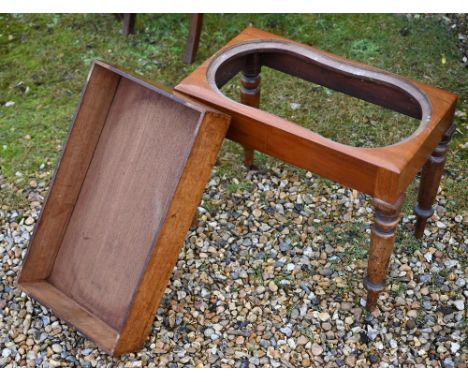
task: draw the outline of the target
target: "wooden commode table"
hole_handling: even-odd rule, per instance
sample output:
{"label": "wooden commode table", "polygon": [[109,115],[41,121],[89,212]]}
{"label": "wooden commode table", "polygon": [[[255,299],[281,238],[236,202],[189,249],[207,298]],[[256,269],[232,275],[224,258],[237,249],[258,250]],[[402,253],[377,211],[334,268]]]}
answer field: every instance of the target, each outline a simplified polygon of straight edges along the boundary
{"label": "wooden commode table", "polygon": [[[400,218],[400,208],[404,199],[405,191],[422,167],[422,175],[418,201],[415,211],[417,219],[415,236],[422,238],[427,219],[431,217],[450,139],[455,129],[452,123],[457,96],[446,91],[404,78],[253,28],[247,28],[175,87],[176,91],[195,98],[231,116],[231,124],[227,134],[228,138],[244,146],[246,165],[252,165],[254,149],[337,182],[374,197],[375,215],[368,264],[368,271],[364,284],[368,292],[368,308],[375,309],[378,295],[385,288],[385,277],[395,238],[395,230]],[[260,74],[262,65],[347,94],[421,120],[419,127],[410,136],[396,144],[375,148],[360,148],[340,144],[275,115],[258,109],[260,98]],[[220,88],[241,71],[241,104],[230,99],[221,93]]]}

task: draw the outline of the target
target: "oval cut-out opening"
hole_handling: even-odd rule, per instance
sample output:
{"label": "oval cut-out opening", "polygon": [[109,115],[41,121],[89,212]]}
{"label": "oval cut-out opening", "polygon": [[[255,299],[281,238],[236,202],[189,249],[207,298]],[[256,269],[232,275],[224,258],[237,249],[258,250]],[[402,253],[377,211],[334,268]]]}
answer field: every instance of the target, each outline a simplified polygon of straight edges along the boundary
{"label": "oval cut-out opening", "polygon": [[343,144],[360,147],[379,147],[399,143],[424,128],[430,117],[430,104],[425,94],[409,82],[389,74],[339,61],[296,44],[274,41],[258,41],[234,46],[222,52],[214,58],[208,69],[208,80],[213,89],[239,103],[238,95],[240,88],[239,72],[245,67],[247,57],[255,54],[261,66],[261,109],[289,120],[324,137]]}

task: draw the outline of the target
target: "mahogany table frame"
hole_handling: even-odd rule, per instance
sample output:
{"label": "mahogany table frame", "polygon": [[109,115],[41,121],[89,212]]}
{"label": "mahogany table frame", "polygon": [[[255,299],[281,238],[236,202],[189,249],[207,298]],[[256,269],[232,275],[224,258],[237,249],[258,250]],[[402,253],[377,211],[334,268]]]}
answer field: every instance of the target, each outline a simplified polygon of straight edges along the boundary
{"label": "mahogany table frame", "polygon": [[[372,196],[375,209],[375,217],[372,229],[367,275],[363,283],[368,292],[367,306],[371,310],[375,309],[379,293],[385,289],[385,278],[395,238],[395,230],[400,218],[400,211],[405,191],[422,167],[422,172],[418,202],[415,211],[417,218],[415,236],[422,238],[427,219],[433,215],[432,206],[435,200],[450,139],[455,129],[452,123],[457,98],[455,94],[405,78],[310,47],[279,36],[249,27],[232,40],[176,86],[175,90],[197,99],[231,116],[232,120],[227,137],[245,147],[245,164],[249,166],[253,164],[253,151],[257,150]],[[258,109],[260,101],[260,73],[263,65],[373,103],[421,120],[419,127],[409,136],[398,143],[384,147],[366,148],[347,146],[323,137],[292,122]],[[241,71],[241,103],[236,102],[223,95],[219,89]]]}

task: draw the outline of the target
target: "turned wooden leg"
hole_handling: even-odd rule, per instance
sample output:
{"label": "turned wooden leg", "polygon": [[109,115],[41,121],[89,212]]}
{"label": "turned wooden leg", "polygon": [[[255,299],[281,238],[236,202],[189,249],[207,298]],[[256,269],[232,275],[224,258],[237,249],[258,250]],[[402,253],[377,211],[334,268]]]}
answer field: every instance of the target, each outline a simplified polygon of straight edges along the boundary
{"label": "turned wooden leg", "polygon": [[[246,60],[244,68],[241,73],[241,80],[240,99],[241,103],[252,107],[259,108],[260,102],[260,81],[261,77],[260,74],[261,68],[259,56],[258,54],[253,54],[246,57]],[[253,166],[254,158],[254,151],[251,147],[244,146],[244,164],[249,168]]]}
{"label": "turned wooden leg", "polygon": [[446,159],[446,154],[448,150],[448,146],[452,136],[456,128],[454,124],[453,124],[444,135],[440,143],[435,149],[423,167],[421,177],[418,199],[418,203],[414,211],[417,218],[415,230],[415,238],[422,239],[427,220],[432,216],[434,211],[432,207],[435,201]]}
{"label": "turned wooden leg", "polygon": [[134,13],[125,13],[123,16],[123,29],[122,33],[126,36],[127,36],[134,33],[134,27],[136,19],[136,14]]}
{"label": "turned wooden leg", "polygon": [[199,43],[203,22],[203,13],[196,13],[191,15],[190,25],[186,48],[184,53],[183,62],[187,64],[191,64],[194,60],[198,49]]}
{"label": "turned wooden leg", "polygon": [[383,291],[385,287],[385,280],[388,266],[394,243],[396,227],[400,219],[400,209],[404,199],[403,193],[393,205],[378,199],[374,199],[375,213],[374,224],[372,228],[371,243],[368,264],[368,270],[367,275],[364,281],[364,285],[368,292],[367,303],[367,307],[370,311],[375,309],[379,293]]}

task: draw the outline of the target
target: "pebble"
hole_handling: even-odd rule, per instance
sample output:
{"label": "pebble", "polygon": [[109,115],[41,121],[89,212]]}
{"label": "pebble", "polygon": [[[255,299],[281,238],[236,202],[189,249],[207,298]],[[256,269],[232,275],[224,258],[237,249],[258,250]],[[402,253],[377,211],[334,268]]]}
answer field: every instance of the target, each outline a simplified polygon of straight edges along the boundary
{"label": "pebble", "polygon": [[426,300],[427,301],[423,301],[422,305],[425,310],[431,310],[432,308],[432,304],[431,302]]}
{"label": "pebble", "polygon": [[354,322],[354,318],[351,316],[349,316],[345,318],[344,322],[349,325],[352,325]]}
{"label": "pebble", "polygon": [[432,281],[432,275],[430,274],[422,274],[419,278],[422,283],[428,283]]}
{"label": "pebble", "polygon": [[400,296],[397,296],[395,300],[395,304],[398,306],[402,306],[406,305],[406,300]]}
{"label": "pebble", "polygon": [[414,329],[416,327],[416,323],[414,319],[409,319],[406,323],[406,327],[410,330]]}
{"label": "pebble", "polygon": [[290,244],[286,242],[282,241],[279,246],[280,250],[283,252],[289,251],[290,247]]}
{"label": "pebble", "polygon": [[367,333],[368,338],[371,340],[373,340],[379,335],[379,331],[370,326],[368,326]]}
{"label": "pebble", "polygon": [[464,301],[462,300],[455,300],[454,302],[453,300],[453,304],[459,311],[463,311],[465,308]]}
{"label": "pebble", "polygon": [[270,281],[268,285],[268,287],[270,291],[275,292],[278,290],[278,287],[275,282],[271,281]]}
{"label": "pebble", "polygon": [[308,338],[303,335],[302,335],[298,338],[297,343],[299,345],[304,345],[308,343],[309,342]]}
{"label": "pebble", "polygon": [[341,307],[342,312],[343,311],[348,311],[352,309],[353,305],[351,303],[347,302],[343,302],[340,307]]}
{"label": "pebble", "polygon": [[208,328],[206,329],[205,329],[204,333],[205,337],[212,338],[210,337],[214,334],[214,330],[212,328]]}
{"label": "pebble", "polygon": [[318,356],[322,354],[323,352],[323,347],[315,343],[313,343],[311,349],[312,353],[314,356]]}
{"label": "pebble", "polygon": [[459,344],[455,342],[451,342],[450,348],[452,353],[456,353],[460,350],[460,346]]}
{"label": "pebble", "polygon": [[345,357],[345,362],[348,367],[354,368],[356,364],[356,356],[352,355]]}
{"label": "pebble", "polygon": [[321,269],[320,272],[321,275],[327,277],[332,275],[333,274],[333,270],[330,268],[324,267],[326,268]]}
{"label": "pebble", "polygon": [[296,110],[300,108],[301,106],[301,104],[294,102],[292,102],[289,104],[291,109],[294,110]]}
{"label": "pebble", "polygon": [[14,340],[15,343],[19,343],[23,342],[26,338],[27,337],[23,334],[19,334]]}
{"label": "pebble", "polygon": [[34,224],[35,220],[33,219],[35,218],[29,217],[25,220],[25,224],[27,225],[31,225]]}
{"label": "pebble", "polygon": [[331,318],[330,317],[329,313],[325,312],[320,312],[318,316],[319,318],[322,322],[327,321]]}
{"label": "pebble", "polygon": [[322,328],[326,331],[328,331],[332,329],[332,325],[328,322],[324,322],[322,325]]}
{"label": "pebble", "polygon": [[284,334],[288,337],[290,337],[292,334],[292,329],[289,327],[284,327],[280,329],[280,332]]}
{"label": "pebble", "polygon": [[446,368],[453,368],[455,366],[453,360],[450,358],[445,358],[442,362],[443,367]]}
{"label": "pebble", "polygon": [[448,260],[444,262],[445,267],[449,269],[456,267],[458,265],[458,261],[454,260]]}
{"label": "pebble", "polygon": [[418,316],[418,312],[415,310],[410,310],[406,313],[408,317],[415,318]]}
{"label": "pebble", "polygon": [[447,227],[446,224],[442,223],[444,222],[438,221],[437,220],[436,225],[437,227],[441,229],[445,229]]}

